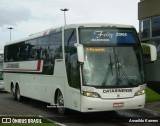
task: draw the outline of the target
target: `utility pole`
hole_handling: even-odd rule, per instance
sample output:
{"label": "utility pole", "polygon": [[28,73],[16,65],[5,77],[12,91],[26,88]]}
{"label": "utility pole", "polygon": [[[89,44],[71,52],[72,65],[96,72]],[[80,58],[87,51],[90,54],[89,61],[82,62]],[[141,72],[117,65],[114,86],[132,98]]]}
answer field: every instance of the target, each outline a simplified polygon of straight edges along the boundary
{"label": "utility pole", "polygon": [[10,30],[10,42],[11,40],[11,30],[15,28],[12,27],[11,27],[6,28]]}
{"label": "utility pole", "polygon": [[64,12],[64,23],[66,26],[66,16],[65,12],[69,10],[70,9],[65,8],[63,9],[59,9]]}

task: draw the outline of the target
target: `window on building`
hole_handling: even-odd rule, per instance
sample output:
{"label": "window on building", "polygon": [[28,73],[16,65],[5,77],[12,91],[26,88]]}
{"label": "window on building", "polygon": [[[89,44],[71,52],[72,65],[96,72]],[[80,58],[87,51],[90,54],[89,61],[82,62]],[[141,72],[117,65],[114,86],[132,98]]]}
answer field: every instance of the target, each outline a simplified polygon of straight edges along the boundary
{"label": "window on building", "polygon": [[156,17],[152,18],[152,37],[155,37],[160,36],[160,16],[158,17]]}
{"label": "window on building", "polygon": [[140,22],[140,34],[141,32],[140,37],[141,39],[145,39],[150,37],[150,19],[146,19],[141,21]]}

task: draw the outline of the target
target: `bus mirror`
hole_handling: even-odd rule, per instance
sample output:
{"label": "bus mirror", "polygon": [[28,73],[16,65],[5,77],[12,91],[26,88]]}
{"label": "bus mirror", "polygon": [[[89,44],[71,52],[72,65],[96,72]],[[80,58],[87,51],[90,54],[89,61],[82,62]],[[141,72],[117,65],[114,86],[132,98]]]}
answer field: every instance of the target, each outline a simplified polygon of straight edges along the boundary
{"label": "bus mirror", "polygon": [[77,51],[78,61],[83,64],[84,62],[84,49],[82,44],[75,43],[74,45],[77,49]]}
{"label": "bus mirror", "polygon": [[155,46],[150,44],[145,43],[141,43],[142,47],[143,55],[144,55],[144,59],[146,63],[153,62],[157,60],[157,50]]}

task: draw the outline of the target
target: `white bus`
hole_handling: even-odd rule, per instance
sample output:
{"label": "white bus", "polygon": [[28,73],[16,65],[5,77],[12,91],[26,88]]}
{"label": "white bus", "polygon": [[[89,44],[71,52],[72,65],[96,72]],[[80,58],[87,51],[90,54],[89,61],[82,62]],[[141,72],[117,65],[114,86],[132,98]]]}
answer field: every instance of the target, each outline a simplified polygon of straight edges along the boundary
{"label": "white bus", "polygon": [[[143,59],[141,48],[141,45],[134,27],[126,25],[104,24],[71,24],[73,25],[68,25],[54,29],[50,29],[40,33],[34,34],[20,41],[10,42],[5,45],[4,52],[4,75],[5,89],[14,94],[16,100],[21,101],[22,96],[27,97],[49,103],[56,106],[60,114],[64,114],[68,108],[69,109],[76,110],[82,112],[88,112],[103,111],[127,109],[136,109],[144,107],[145,101],[145,77]],[[154,52],[151,56],[153,56]]]}

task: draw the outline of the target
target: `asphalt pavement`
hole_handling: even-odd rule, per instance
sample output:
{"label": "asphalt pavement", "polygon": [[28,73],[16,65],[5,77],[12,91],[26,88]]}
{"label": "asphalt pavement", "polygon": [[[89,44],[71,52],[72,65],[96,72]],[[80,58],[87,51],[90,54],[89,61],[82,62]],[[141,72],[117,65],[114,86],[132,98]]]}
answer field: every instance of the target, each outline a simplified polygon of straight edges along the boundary
{"label": "asphalt pavement", "polygon": [[146,103],[145,108],[148,109],[155,111],[159,111],[160,113],[160,102],[149,102],[151,103]]}

